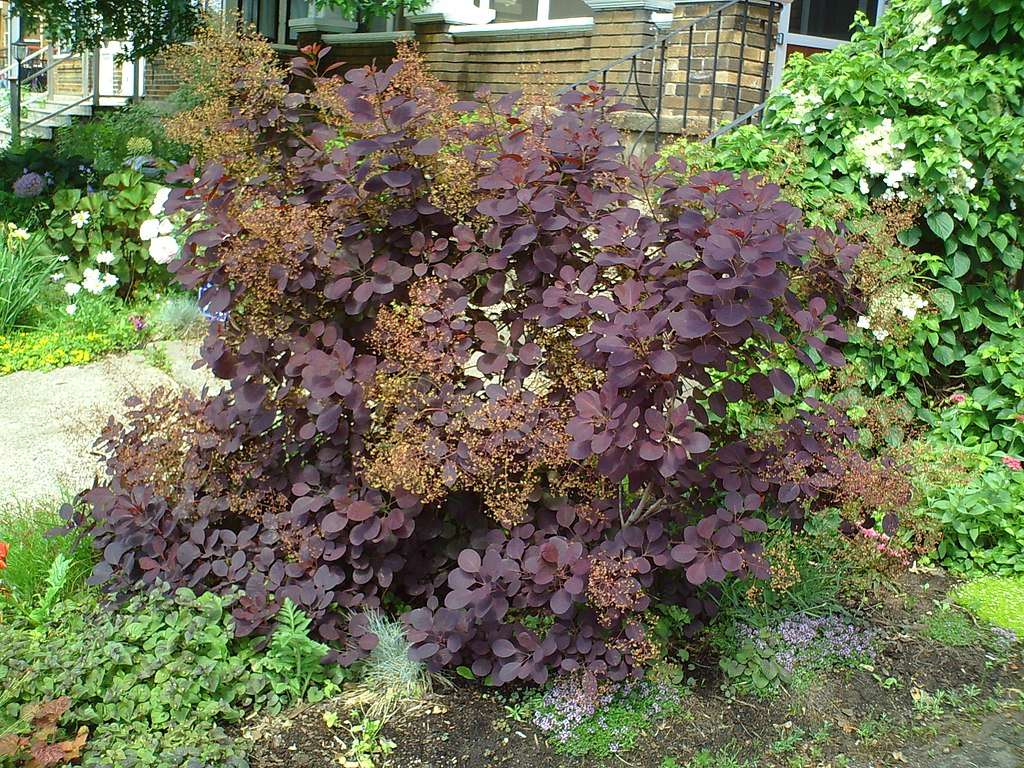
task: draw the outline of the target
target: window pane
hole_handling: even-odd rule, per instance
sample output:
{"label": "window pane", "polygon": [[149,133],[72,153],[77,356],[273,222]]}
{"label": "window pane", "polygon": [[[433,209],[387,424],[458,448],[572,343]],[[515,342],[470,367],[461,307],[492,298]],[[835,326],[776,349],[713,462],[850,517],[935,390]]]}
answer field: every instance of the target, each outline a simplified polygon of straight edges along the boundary
{"label": "window pane", "polygon": [[257,26],[258,32],[272,41],[276,41],[278,34],[278,0],[259,0],[259,10]]}
{"label": "window pane", "polygon": [[496,12],[495,21],[500,22],[533,21],[537,20],[537,12],[538,4],[537,0],[493,0],[493,7]]}
{"label": "window pane", "polygon": [[877,0],[795,0],[792,5],[789,32],[836,39],[850,40],[850,26],[853,22],[856,11],[864,11],[873,22],[877,11]]}
{"label": "window pane", "polygon": [[588,5],[582,0],[550,0],[549,18],[554,19],[559,19],[583,17],[592,17],[592,11]]}

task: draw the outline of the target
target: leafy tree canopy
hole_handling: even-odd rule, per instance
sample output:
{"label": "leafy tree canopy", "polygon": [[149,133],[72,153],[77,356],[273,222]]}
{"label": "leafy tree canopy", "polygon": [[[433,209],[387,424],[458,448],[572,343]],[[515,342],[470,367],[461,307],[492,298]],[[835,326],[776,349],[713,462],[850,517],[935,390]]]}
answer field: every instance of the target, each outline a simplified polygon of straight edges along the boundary
{"label": "leafy tree canopy", "polygon": [[13,0],[14,12],[27,19],[40,22],[46,29],[47,37],[58,42],[68,50],[87,50],[96,48],[105,41],[113,40],[124,41],[129,45],[128,58],[132,59],[157,53],[172,44],[189,38],[199,24],[201,7],[196,0],[62,0]]}

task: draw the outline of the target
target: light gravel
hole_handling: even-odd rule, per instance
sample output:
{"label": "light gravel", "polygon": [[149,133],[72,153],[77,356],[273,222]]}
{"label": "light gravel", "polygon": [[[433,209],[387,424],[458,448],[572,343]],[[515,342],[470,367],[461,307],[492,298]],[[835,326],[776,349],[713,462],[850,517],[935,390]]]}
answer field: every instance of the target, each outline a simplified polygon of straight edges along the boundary
{"label": "light gravel", "polygon": [[45,372],[27,371],[0,376],[0,505],[56,496],[62,490],[76,492],[90,486],[102,467],[94,447],[95,440],[111,415],[120,418],[124,413],[124,400],[134,394],[146,395],[158,387],[198,389],[212,381],[206,369],[192,370],[192,362],[198,355],[197,341],[157,342],[166,351],[167,371],[154,367],[141,352],[109,357],[87,365],[67,367]]}

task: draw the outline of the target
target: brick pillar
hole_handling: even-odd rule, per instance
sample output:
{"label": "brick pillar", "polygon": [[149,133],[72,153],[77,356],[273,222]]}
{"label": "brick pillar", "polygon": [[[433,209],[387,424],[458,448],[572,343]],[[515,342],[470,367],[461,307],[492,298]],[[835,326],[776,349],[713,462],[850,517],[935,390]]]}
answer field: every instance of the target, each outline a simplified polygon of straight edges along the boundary
{"label": "brick pillar", "polygon": [[665,100],[664,105],[688,132],[709,131],[743,114],[761,102],[766,74],[770,85],[771,63],[774,47],[774,34],[778,32],[778,16],[766,4],[754,2],[736,4],[715,15],[719,3],[685,2],[675,7],[674,30],[683,30],[671,40]]}
{"label": "brick pillar", "polygon": [[496,11],[489,9],[482,9],[474,5],[471,0],[431,0],[426,7],[417,13],[406,17],[413,27],[420,50],[431,72],[440,79],[465,95],[470,95],[474,88],[468,82],[462,55],[457,49],[449,30],[452,26],[461,25],[487,24],[493,20]]}

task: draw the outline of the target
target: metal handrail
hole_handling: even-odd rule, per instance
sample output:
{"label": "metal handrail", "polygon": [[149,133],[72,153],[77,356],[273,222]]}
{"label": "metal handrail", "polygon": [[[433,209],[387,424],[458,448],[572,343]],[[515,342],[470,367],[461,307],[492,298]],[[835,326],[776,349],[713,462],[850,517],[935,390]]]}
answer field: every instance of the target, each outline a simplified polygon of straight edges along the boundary
{"label": "metal handrail", "polygon": [[19,62],[15,61],[2,69],[0,69],[0,78],[7,79],[7,75],[10,71],[22,66],[30,61],[43,55],[49,51],[53,46],[47,45],[35,51],[27,56]]}
{"label": "metal handrail", "polygon": [[[666,88],[666,65],[670,47],[678,49],[672,53],[682,61],[683,53],[676,47],[685,46],[685,70],[681,64],[678,71],[685,74],[685,80],[669,80],[679,86],[674,95],[682,97],[681,109],[669,116],[683,119],[684,129],[690,126],[691,95],[707,102],[707,141],[712,141],[737,125],[754,120],[763,110],[769,92],[771,51],[776,47],[776,15],[783,7],[784,0],[726,0],[704,15],[687,21],[681,26],[590,73],[586,77],[560,89],[559,95],[595,82],[607,91],[612,72],[618,68],[623,69],[614,86],[617,96],[633,106],[630,114],[651,117],[647,124],[634,123],[634,142],[628,154],[632,154],[648,135],[653,133],[655,151],[660,147],[664,117],[663,104]],[[723,22],[728,18],[727,11],[742,6],[734,12],[740,19],[739,25],[738,55],[733,53],[726,57],[738,61],[735,82],[719,83]],[[748,31],[753,21],[758,39],[763,32],[764,56],[752,74],[746,64],[754,62],[746,58]],[[712,53],[694,53],[695,32],[703,26],[710,32],[714,24],[714,41],[708,40]],[[743,85],[743,77],[750,74],[760,79],[759,92],[750,93],[756,86]],[[729,87],[736,89],[731,96],[727,89],[723,108],[716,110],[716,96]],[[750,13],[752,6],[768,10],[766,18]],[[719,119],[732,118],[725,126],[715,129],[716,115]],[[701,93],[700,82],[710,83],[710,95]],[[755,100],[759,103],[746,110]],[[709,72],[710,78],[699,78]],[[700,62],[695,71],[695,59]]]}
{"label": "metal handrail", "polygon": [[[584,78],[559,90],[558,95],[595,81],[600,76],[609,72],[620,64],[654,49],[663,44],[667,44],[675,38],[685,33],[691,33],[698,24],[714,17],[745,0],[727,0],[723,5],[712,12],[700,17],[690,20],[678,29],[672,31],[663,38],[654,41],[623,56],[600,69],[593,71]],[[778,4],[769,2],[769,6]]]}
{"label": "metal handrail", "polygon": [[94,98],[92,93],[84,96],[77,101],[65,104],[61,109],[52,112],[47,111],[44,116],[33,122],[21,125],[21,130],[24,131],[39,126],[47,120],[62,114],[87,102],[91,102]]}

